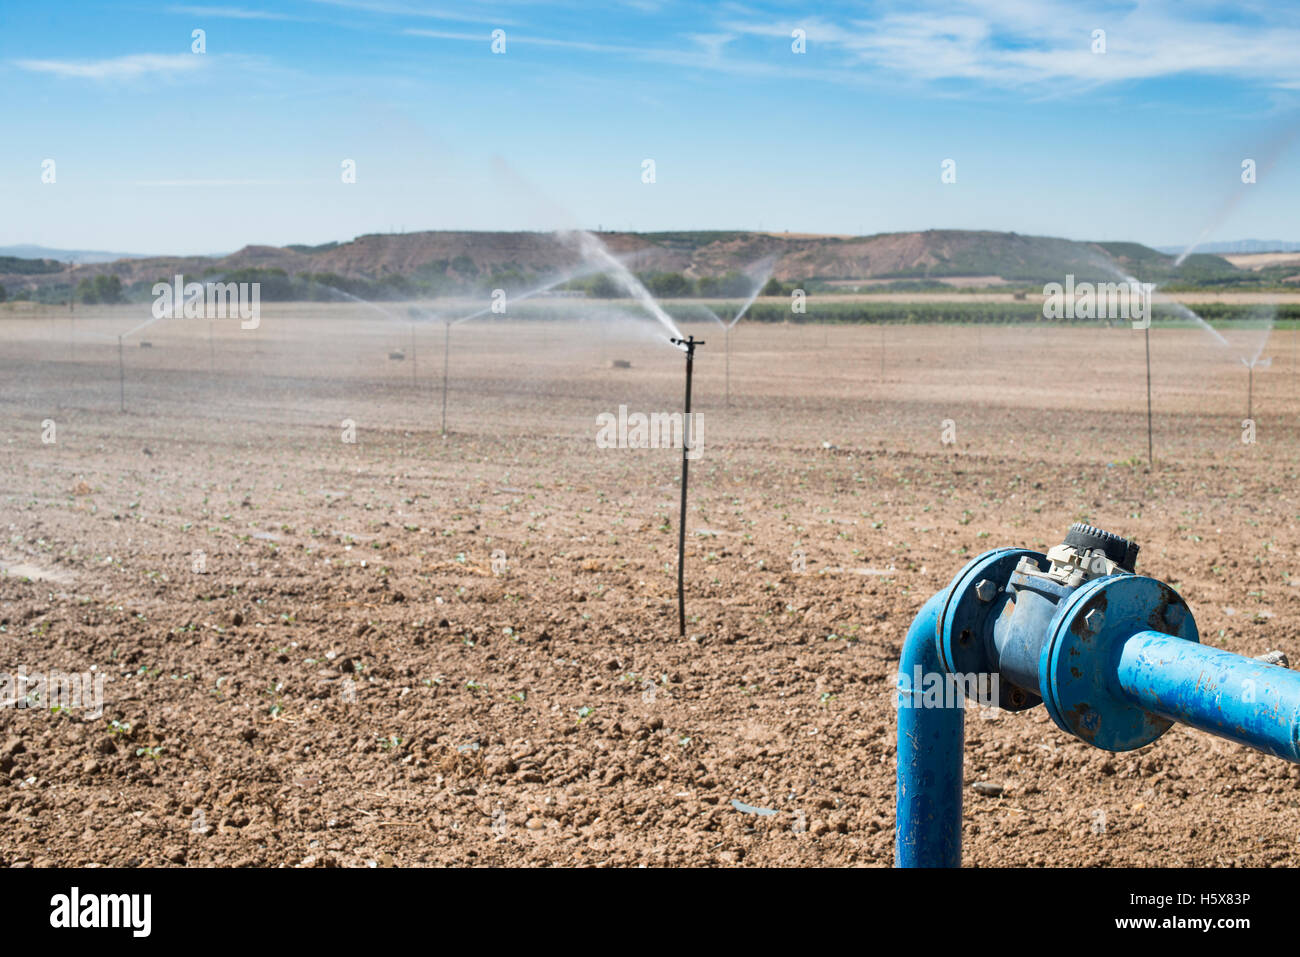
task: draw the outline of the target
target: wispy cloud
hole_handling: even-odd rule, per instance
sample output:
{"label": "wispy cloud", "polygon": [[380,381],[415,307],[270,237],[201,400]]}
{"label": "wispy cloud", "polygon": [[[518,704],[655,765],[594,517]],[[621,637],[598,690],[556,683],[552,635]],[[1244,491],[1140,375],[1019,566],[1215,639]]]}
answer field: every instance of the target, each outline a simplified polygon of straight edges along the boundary
{"label": "wispy cloud", "polygon": [[239,186],[272,186],[295,185],[291,181],[250,179],[166,179],[164,180],[147,180],[135,181],[134,185],[149,187],[216,187]]}
{"label": "wispy cloud", "polygon": [[234,7],[200,6],[190,6],[178,5],[167,8],[170,12],[204,18],[219,19],[237,19],[287,21],[302,19],[288,14]]}
{"label": "wispy cloud", "polygon": [[[1061,95],[1110,84],[1195,74],[1238,79],[1281,90],[1300,88],[1300,13],[1289,10],[1206,2],[1068,3],[1054,0],[886,0],[870,7],[804,16],[764,11],[731,3],[718,8],[712,23],[702,16],[706,29],[676,35],[681,44],[621,42],[586,36],[510,35],[507,42],[623,57],[740,76],[809,79],[855,85],[887,83],[970,84],[970,88],[1029,89]],[[487,37],[448,29],[411,29],[405,34],[486,43]],[[394,10],[402,5],[391,0],[314,0],[364,9]],[[789,47],[794,29],[805,30],[808,46],[806,55],[793,55]],[[1105,30],[1105,52],[1094,52],[1094,30]]]}
{"label": "wispy cloud", "polygon": [[498,26],[510,26],[517,25],[517,21],[502,18],[489,11],[479,13],[464,9],[452,9],[424,6],[400,2],[396,0],[311,0],[311,2],[328,6],[350,9],[366,13],[425,18],[459,22],[492,24]]}
{"label": "wispy cloud", "polygon": [[[813,75],[816,71],[794,70],[786,71],[769,63],[722,58],[721,53],[733,36],[725,34],[690,34],[682,38],[687,44],[681,47],[660,47],[509,33],[507,44],[565,49],[630,58],[656,63],[684,67],[695,67],[745,75]],[[412,36],[488,44],[492,39],[487,32],[480,34],[421,28],[408,28],[402,33]]]}
{"label": "wispy cloud", "polygon": [[[914,0],[883,5],[873,17],[852,16],[841,21],[820,18],[776,20],[738,15],[724,21],[724,28],[751,37],[787,38],[796,26],[807,30],[810,56],[829,52],[845,70],[870,70],[918,81],[974,81],[996,87],[1028,87],[1048,82],[1076,83],[1081,87],[1186,74],[1226,76],[1290,88],[1300,82],[1300,58],[1294,53],[1300,41],[1300,18],[1279,8],[1270,17],[1254,17],[1236,7],[1154,1],[1122,7],[1103,3],[1086,6],[1041,0],[970,0],[960,3]],[[1105,30],[1105,52],[1093,52],[1093,30]]]}
{"label": "wispy cloud", "polygon": [[96,60],[20,59],[14,64],[23,70],[72,78],[96,80],[110,80],[131,79],[153,74],[172,74],[191,73],[204,68],[207,57],[188,53],[174,54],[136,54]]}

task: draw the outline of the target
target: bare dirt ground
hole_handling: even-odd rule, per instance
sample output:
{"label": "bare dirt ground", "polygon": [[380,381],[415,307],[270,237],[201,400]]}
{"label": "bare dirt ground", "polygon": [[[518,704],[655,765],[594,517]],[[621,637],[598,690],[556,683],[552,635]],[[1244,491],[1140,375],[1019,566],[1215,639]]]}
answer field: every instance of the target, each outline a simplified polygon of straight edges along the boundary
{"label": "bare dirt ground", "polygon": [[[1138,539],[1140,571],[1171,581],[1189,598],[1204,641],[1252,656],[1278,647],[1300,662],[1297,335],[1274,332],[1253,385],[1257,443],[1241,442],[1248,376],[1235,351],[1195,329],[1154,329],[1156,470],[1147,470],[1142,333],[1120,328],[738,326],[732,335],[731,406],[725,407],[721,330],[699,325],[696,407],[704,413],[704,453],[692,468],[688,570],[690,638],[677,638],[673,592],[679,453],[597,448],[598,413],[678,409],[683,361],[643,323],[640,336],[592,323],[470,322],[451,331],[449,436],[439,435],[442,327],[419,328],[412,362],[409,327],[356,307],[266,307],[259,330],[182,319],[154,325],[124,345],[126,413],[119,412],[117,335],[140,320],[139,306],[91,318],[0,314],[0,610],[1,672],[96,669],[106,675],[104,714],[0,707],[0,863],[47,865],[888,865],[892,858],[894,731],[891,686],[901,641],[914,612],[972,556],[1001,544],[1047,548],[1080,519]],[[1180,727],[1139,752],[1110,756],[1063,735],[1042,710],[968,722],[966,781],[999,786],[966,791],[966,863],[977,865],[1295,865],[1300,862],[1300,772],[1285,763]]]}

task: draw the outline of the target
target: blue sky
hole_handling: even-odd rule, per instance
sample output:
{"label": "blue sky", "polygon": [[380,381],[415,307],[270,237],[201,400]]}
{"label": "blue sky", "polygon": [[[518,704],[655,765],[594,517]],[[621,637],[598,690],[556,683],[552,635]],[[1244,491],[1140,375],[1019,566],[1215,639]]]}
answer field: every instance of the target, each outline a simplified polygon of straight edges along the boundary
{"label": "blue sky", "polygon": [[[0,14],[0,243],[139,252],[217,253],[250,244],[318,243],[373,232],[450,228],[755,229],[854,234],[933,228],[985,228],[1086,239],[1128,239],[1162,245],[1253,237],[1300,239],[1300,7],[1238,3],[895,2],[804,6],[757,3],[688,4],[662,0],[586,3],[353,0],[205,4],[4,0]],[[1244,158],[1257,161],[1257,183],[1240,182]],[[943,160],[956,160],[956,183],[940,182]],[[343,160],[356,162],[356,183],[340,182]],[[205,30],[206,53],[192,53],[193,30]],[[492,53],[492,31],[504,30],[505,53]],[[42,163],[54,159],[55,183],[42,183]],[[655,183],[641,182],[645,159],[655,161]],[[806,53],[791,50],[796,28],[806,34]],[[1105,53],[1092,52],[1095,30],[1105,30]]]}

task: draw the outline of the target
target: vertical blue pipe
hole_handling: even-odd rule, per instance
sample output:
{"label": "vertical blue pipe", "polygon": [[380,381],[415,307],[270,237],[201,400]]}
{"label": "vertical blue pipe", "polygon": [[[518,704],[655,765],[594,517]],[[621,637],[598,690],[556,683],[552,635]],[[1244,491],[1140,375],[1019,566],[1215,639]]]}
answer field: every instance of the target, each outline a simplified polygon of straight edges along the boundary
{"label": "vertical blue pipe", "polygon": [[1198,728],[1294,762],[1300,762],[1300,672],[1295,671],[1154,631],[1142,631],[1129,638],[1120,649],[1115,678],[1118,693],[1138,706],[1173,721]]}
{"label": "vertical blue pipe", "polygon": [[[964,716],[964,698],[952,702],[946,693],[946,672],[938,655],[937,628],[947,591],[933,595],[916,616],[905,639],[898,672],[896,701],[898,718],[895,864],[899,867],[960,867]],[[939,684],[939,706],[935,707],[934,682]],[[927,701],[926,688],[932,689]]]}

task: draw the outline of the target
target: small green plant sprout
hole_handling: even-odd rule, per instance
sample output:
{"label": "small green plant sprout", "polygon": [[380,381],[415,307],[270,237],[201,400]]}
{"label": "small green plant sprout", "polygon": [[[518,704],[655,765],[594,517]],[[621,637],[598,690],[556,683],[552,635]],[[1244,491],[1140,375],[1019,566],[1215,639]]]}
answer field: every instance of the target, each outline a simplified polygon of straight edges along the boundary
{"label": "small green plant sprout", "polygon": [[386,751],[394,750],[400,748],[405,740],[395,735],[390,735],[386,737],[382,735],[376,735],[376,738],[381,748]]}
{"label": "small green plant sprout", "polygon": [[271,703],[269,707],[269,713],[272,718],[278,718],[283,715],[284,709],[281,702],[280,693],[285,685],[281,682],[273,685],[264,693],[271,698]]}
{"label": "small green plant sprout", "polygon": [[110,721],[110,725],[108,731],[110,735],[118,735],[129,736],[132,729],[130,723],[114,719]]}
{"label": "small green plant sprout", "polygon": [[577,709],[578,720],[579,724],[581,722],[594,713],[594,708],[587,706],[583,706]]}
{"label": "small green plant sprout", "polygon": [[155,760],[159,758],[162,750],[162,745],[148,747],[138,747],[135,752],[137,757],[148,757]]}

